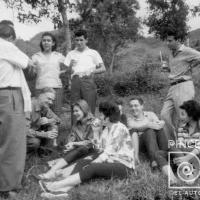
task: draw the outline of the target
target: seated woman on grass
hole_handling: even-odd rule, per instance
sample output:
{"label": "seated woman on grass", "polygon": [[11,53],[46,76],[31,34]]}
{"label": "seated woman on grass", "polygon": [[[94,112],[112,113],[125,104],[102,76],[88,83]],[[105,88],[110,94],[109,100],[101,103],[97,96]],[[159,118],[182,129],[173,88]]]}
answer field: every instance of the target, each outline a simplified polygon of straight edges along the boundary
{"label": "seated woman on grass", "polygon": [[[38,178],[41,179],[48,179],[54,176],[56,170],[60,169],[68,165],[78,159],[91,153],[95,150],[92,143],[93,135],[92,125],[94,124],[95,119],[91,112],[87,103],[85,100],[79,100],[74,104],[73,109],[73,113],[76,119],[76,121],[72,128],[72,131],[69,138],[69,142],[66,146],[67,150],[66,155],[62,158],[57,159],[53,161],[53,164],[48,172],[44,174],[40,174]],[[51,166],[52,161],[48,162]]]}
{"label": "seated woman on grass", "polygon": [[[193,160],[197,154],[198,155],[200,152],[200,146],[198,146],[200,139],[200,106],[197,102],[193,100],[191,100],[184,102],[180,107],[181,110],[180,115],[180,119],[182,123],[182,125],[178,130],[177,139],[178,140],[174,141],[176,145],[170,147],[169,151],[158,151],[156,154],[156,160],[162,170],[162,171],[166,176],[170,175],[170,178],[171,184],[177,183],[178,181],[170,165],[168,165],[168,154],[170,151],[177,152],[181,152],[177,154],[172,154],[174,167],[176,167],[180,164],[184,162],[189,162]],[[189,154],[185,152],[190,152],[193,154]],[[191,145],[195,146],[193,147],[195,148],[191,148]]]}
{"label": "seated woman on grass", "polygon": [[[114,176],[120,178],[126,178],[130,172],[132,172],[135,167],[134,156],[134,151],[133,144],[130,137],[129,132],[125,125],[119,122],[120,117],[120,113],[119,109],[117,105],[111,102],[102,102],[99,106],[100,118],[102,121],[104,127],[100,135],[98,143],[101,150],[101,152],[96,159],[88,161],[86,165],[86,162],[78,171],[74,173],[70,166],[62,171],[64,172],[58,174],[59,180],[55,180],[50,182],[39,181],[40,185],[45,193],[43,193],[43,196],[47,195],[53,195],[58,192],[67,193],[68,190],[77,185],[97,178],[104,178],[108,179]],[[83,158],[78,161],[82,162]]]}

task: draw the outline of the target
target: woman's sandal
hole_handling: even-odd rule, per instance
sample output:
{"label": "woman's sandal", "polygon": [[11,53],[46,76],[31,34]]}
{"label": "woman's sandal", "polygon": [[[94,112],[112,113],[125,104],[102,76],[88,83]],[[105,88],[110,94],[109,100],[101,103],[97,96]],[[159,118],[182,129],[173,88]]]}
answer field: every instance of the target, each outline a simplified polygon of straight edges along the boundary
{"label": "woman's sandal", "polygon": [[47,196],[52,198],[59,197],[66,197],[69,195],[65,192],[57,191],[52,191],[47,188],[44,182],[40,180],[39,183],[40,186],[43,191],[44,192],[41,194],[46,195],[46,199],[47,197]]}
{"label": "woman's sandal", "polygon": [[67,200],[66,197],[67,199],[68,195],[67,193],[57,194],[56,194],[44,192],[41,194],[42,199],[43,198],[50,199],[54,199],[63,198],[61,199],[65,198],[65,200]]}

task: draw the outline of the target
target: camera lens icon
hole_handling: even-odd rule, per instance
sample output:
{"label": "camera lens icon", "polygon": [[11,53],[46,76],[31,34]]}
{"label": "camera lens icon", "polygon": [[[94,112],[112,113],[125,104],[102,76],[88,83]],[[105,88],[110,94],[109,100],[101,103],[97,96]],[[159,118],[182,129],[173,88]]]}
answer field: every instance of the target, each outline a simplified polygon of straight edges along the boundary
{"label": "camera lens icon", "polygon": [[[194,154],[190,152],[184,152],[184,156],[189,156],[192,158],[188,161],[184,161],[178,164],[176,172],[177,172],[177,176],[179,179],[180,180],[185,183],[188,188],[188,185],[192,185],[200,175],[200,161],[198,157]],[[170,158],[174,160],[176,158],[181,157],[183,156],[183,152],[170,152],[170,155],[169,160]]]}

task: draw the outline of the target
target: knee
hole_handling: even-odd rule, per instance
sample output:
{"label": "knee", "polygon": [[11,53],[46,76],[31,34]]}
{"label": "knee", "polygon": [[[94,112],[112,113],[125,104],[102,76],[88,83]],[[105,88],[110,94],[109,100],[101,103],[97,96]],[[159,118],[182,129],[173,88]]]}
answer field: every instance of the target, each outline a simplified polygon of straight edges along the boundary
{"label": "knee", "polygon": [[167,121],[169,121],[170,117],[170,113],[163,109],[162,111],[161,109],[161,114],[160,115],[162,120]]}

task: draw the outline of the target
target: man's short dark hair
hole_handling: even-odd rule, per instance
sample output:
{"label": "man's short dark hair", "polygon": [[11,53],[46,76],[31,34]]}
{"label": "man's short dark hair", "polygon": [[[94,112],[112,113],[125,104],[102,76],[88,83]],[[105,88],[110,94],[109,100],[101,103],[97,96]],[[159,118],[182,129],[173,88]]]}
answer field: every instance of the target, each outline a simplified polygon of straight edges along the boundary
{"label": "man's short dark hair", "polygon": [[12,37],[13,41],[14,40],[16,39],[16,35],[15,31],[13,27],[7,24],[1,24],[0,22],[0,37],[4,39],[6,39]]}
{"label": "man's short dark hair", "polygon": [[167,37],[172,36],[174,37],[174,39],[179,41],[182,42],[186,39],[187,34],[181,33],[175,30],[168,30],[166,33],[165,39],[167,39]]}
{"label": "man's short dark hair", "polygon": [[1,22],[0,20],[0,24],[9,25],[13,27],[14,27],[14,23],[12,21],[8,20],[2,20]]}
{"label": "man's short dark hair", "polygon": [[57,47],[57,42],[55,37],[52,33],[48,32],[44,32],[41,37],[40,46],[42,53],[44,50],[44,49],[42,45],[42,38],[46,36],[52,37],[51,38],[54,43],[54,45],[52,47],[52,51],[55,51]]}
{"label": "man's short dark hair", "polygon": [[111,123],[117,123],[120,119],[120,112],[119,107],[116,105],[117,104],[111,101],[104,101],[106,102],[101,102],[99,105],[99,112],[104,114],[105,117],[108,117]]}
{"label": "man's short dark hair", "polygon": [[83,36],[86,40],[88,38],[87,33],[87,31],[82,29],[75,32],[75,37],[80,37]]}
{"label": "man's short dark hair", "polygon": [[129,102],[131,102],[132,100],[136,100],[141,104],[139,105],[143,105],[144,104],[144,100],[140,97],[135,96],[135,97],[130,98]]}

